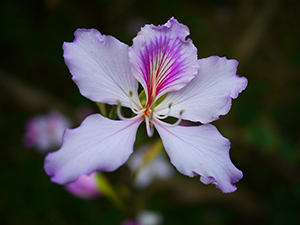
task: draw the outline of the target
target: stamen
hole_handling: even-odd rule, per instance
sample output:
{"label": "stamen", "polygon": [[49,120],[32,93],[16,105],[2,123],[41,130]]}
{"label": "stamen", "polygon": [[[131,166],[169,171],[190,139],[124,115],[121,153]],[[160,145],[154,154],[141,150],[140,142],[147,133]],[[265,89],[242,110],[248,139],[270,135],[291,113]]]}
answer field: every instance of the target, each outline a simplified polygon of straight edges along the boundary
{"label": "stamen", "polygon": [[154,132],[154,127],[152,123],[150,121],[148,116],[145,116],[146,129],[147,133],[147,134],[149,138],[153,136]]}
{"label": "stamen", "polygon": [[177,121],[173,124],[170,125],[172,126],[176,126],[180,124],[182,120],[182,115],[184,111],[185,110],[181,110],[179,114],[179,117]]}
{"label": "stamen", "polygon": [[155,113],[156,114],[156,118],[161,119],[165,119],[170,115],[172,103],[170,103],[168,107],[169,109],[168,113],[164,115],[162,115],[162,116]]}
{"label": "stamen", "polygon": [[117,115],[120,120],[128,120],[129,118],[124,117],[121,112],[121,108],[122,106],[120,101],[118,99],[117,102],[118,103],[117,110]]}
{"label": "stamen", "polygon": [[130,105],[130,109],[131,109],[133,113],[137,114],[140,112],[138,111],[134,108],[132,104],[133,102],[132,95],[133,97],[133,93],[131,90],[129,93],[129,101],[130,99],[129,103]]}

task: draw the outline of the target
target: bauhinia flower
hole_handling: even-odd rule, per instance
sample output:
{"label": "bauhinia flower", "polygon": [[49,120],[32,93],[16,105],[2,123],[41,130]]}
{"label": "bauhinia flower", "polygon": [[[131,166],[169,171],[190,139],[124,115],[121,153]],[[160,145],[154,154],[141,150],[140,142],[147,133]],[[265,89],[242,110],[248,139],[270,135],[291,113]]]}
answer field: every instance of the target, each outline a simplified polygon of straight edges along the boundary
{"label": "bauhinia flower", "polygon": [[164,154],[162,152],[163,147],[160,140],[159,141],[155,141],[152,145],[148,146],[147,145],[143,146],[136,150],[134,154],[130,157],[126,164],[127,164],[130,170],[135,174],[134,178],[134,184],[137,188],[141,189],[145,188],[151,184],[154,180],[159,179],[168,179],[175,175],[175,169],[171,165]]}
{"label": "bauhinia flower", "polygon": [[25,146],[29,148],[34,146],[39,152],[43,153],[56,148],[61,145],[62,137],[64,131],[67,127],[71,127],[71,120],[63,115],[56,111],[51,111],[46,114],[33,117],[28,120],[26,124],[26,130],[23,138],[23,142]]}
{"label": "bauhinia flower", "polygon": [[158,212],[146,210],[140,211],[137,215],[135,220],[126,220],[121,223],[121,225],[158,225],[163,224],[163,216]]}
{"label": "bauhinia flower", "polygon": [[66,190],[75,196],[79,198],[86,199],[93,199],[98,197],[102,195],[98,186],[97,179],[97,173],[93,173],[89,175],[81,175],[75,182],[69,183],[64,186]]}
{"label": "bauhinia flower", "polygon": [[[52,181],[61,184],[75,181],[82,174],[90,174],[95,171],[112,171],[124,164],[133,152],[134,144],[137,130],[140,124],[145,120],[148,137],[152,137],[155,127],[162,140],[163,144],[172,164],[183,174],[192,177],[200,174],[200,180],[205,184],[214,183],[222,192],[232,192],[237,189],[233,184],[242,178],[242,172],[233,165],[229,156],[230,142],[219,133],[215,126],[208,124],[223,115],[227,114],[231,106],[231,102],[247,85],[247,79],[236,75],[238,62],[215,56],[197,60],[197,50],[190,39],[185,38],[189,35],[189,29],[172,17],[166,24],[157,26],[151,25],[145,25],[133,40],[133,45],[130,47],[111,36],[103,35],[94,29],[78,29],[75,33],[75,40],[70,43],[63,43],[64,59],[82,95],[93,101],[117,106],[117,113],[120,120],[111,120],[99,114],[94,114],[86,118],[78,128],[66,130],[63,136],[63,142],[61,148],[56,152],[48,154],[45,160],[45,169]],[[121,112],[121,107],[127,107],[131,109],[135,116],[126,119]],[[181,119],[203,123],[198,126],[180,126]],[[164,121],[167,117],[174,117],[179,119],[173,125]],[[138,94],[139,83],[144,90]]]}

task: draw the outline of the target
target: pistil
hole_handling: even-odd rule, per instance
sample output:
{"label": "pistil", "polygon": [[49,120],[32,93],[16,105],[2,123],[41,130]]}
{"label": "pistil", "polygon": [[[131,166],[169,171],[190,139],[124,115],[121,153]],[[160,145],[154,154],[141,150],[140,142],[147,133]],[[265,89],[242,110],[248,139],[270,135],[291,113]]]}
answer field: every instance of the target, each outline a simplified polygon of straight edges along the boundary
{"label": "pistil", "polygon": [[150,121],[148,116],[145,116],[146,129],[147,133],[147,134],[149,138],[153,136],[154,132],[154,127],[152,123]]}

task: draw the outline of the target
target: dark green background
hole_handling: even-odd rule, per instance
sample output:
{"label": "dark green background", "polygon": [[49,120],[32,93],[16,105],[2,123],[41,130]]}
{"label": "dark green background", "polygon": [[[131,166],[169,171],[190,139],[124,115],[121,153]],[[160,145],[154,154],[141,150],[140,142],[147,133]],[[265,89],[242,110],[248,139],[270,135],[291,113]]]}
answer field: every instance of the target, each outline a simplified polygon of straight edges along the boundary
{"label": "dark green background", "polygon": [[[146,23],[163,24],[172,16],[190,28],[191,33],[190,37],[198,49],[199,58],[215,55],[236,59],[240,62],[237,74],[247,77],[249,83],[247,89],[234,101],[230,113],[214,123],[223,135],[231,140],[231,158],[235,165],[244,172],[244,178],[237,184],[238,190],[231,194],[224,194],[211,185],[207,186],[199,182],[197,178],[188,178],[179,174],[169,182],[156,182],[146,190],[137,192],[135,196],[143,196],[144,205],[149,209],[160,211],[164,218],[164,224],[176,225],[187,224],[219,225],[224,224],[300,224],[300,154],[299,150],[300,144],[300,104],[300,43],[300,0],[231,0],[227,1],[165,0],[142,1],[138,0],[10,0],[0,2],[0,126],[1,130],[0,143],[0,224],[119,224],[125,218],[132,216],[120,212],[105,198],[89,201],[77,199],[69,194],[61,186],[51,183],[43,168],[43,156],[32,149],[26,149],[21,145],[26,119],[33,115],[45,113],[54,108],[69,116],[74,118],[75,109],[82,105],[94,107],[93,103],[80,95],[63,60],[61,46],[64,41],[72,41],[74,31],[78,28],[97,28],[101,33],[109,34],[130,45],[140,26]],[[108,175],[116,186],[128,178],[126,167]],[[130,201],[127,207],[135,211],[136,206]]]}

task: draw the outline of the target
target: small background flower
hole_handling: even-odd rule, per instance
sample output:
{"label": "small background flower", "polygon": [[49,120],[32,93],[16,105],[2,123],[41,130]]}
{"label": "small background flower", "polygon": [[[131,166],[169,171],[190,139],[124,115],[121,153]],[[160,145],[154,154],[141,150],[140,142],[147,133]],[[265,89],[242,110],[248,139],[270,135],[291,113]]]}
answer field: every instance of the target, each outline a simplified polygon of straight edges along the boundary
{"label": "small background flower", "polygon": [[53,149],[58,148],[61,144],[62,140],[62,136],[65,129],[71,127],[71,120],[63,115],[56,111],[52,111],[44,115],[35,116],[29,119],[26,124],[26,128],[25,133],[23,137],[23,141],[24,145],[28,148],[34,147],[41,152],[46,152]]}
{"label": "small background flower", "polygon": [[[127,164],[134,175],[134,183],[137,188],[145,188],[151,184],[156,179],[160,180],[164,179],[168,179],[174,176],[176,172],[175,169],[167,158],[163,151],[163,147],[161,142],[156,142],[150,145],[143,146],[136,150],[134,154],[130,158],[127,163]],[[151,158],[148,161],[147,158]],[[152,149],[152,154],[151,152]]]}
{"label": "small background flower", "polygon": [[96,173],[92,173],[91,175],[83,175],[78,178],[75,182],[64,185],[65,189],[69,192],[75,196],[79,198],[86,199],[93,199],[101,196],[101,193],[97,183],[97,180]]}
{"label": "small background flower", "polygon": [[140,224],[145,225],[162,225],[163,223],[163,218],[161,214],[157,212],[145,210],[146,211],[142,211],[139,213],[138,214],[136,219]]}
{"label": "small background flower", "polygon": [[161,214],[161,213],[153,211],[147,210],[143,210],[138,213],[135,220],[126,220],[121,223],[121,225],[162,225],[163,223],[163,218]]}

